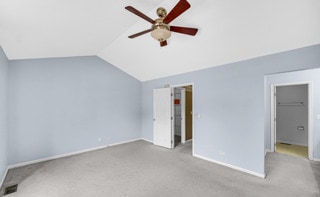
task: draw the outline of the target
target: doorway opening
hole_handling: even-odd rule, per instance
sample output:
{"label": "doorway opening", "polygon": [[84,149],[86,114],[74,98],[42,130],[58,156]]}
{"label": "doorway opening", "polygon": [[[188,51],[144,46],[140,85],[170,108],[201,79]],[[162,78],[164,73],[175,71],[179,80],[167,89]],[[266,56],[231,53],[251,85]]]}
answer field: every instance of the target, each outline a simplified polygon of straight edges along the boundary
{"label": "doorway opening", "polygon": [[174,127],[173,125],[174,130],[173,147],[175,147],[181,144],[183,144],[192,140],[192,124],[193,116],[192,112],[193,104],[192,85],[188,85],[186,86],[174,87],[173,90],[173,108],[174,122],[173,120]]}
{"label": "doorway opening", "polygon": [[183,147],[189,147],[186,149],[192,149],[192,156],[194,151],[194,141],[192,140],[194,135],[193,110],[193,104],[194,90],[193,84],[182,84],[184,85],[169,86],[162,88],[154,89],[153,92],[153,144],[159,146],[167,148],[172,149],[176,147],[180,144],[186,144],[186,146],[180,146]]}
{"label": "doorway opening", "polygon": [[273,95],[271,101],[272,112],[271,114],[273,122],[271,134],[271,151],[289,155],[292,155],[312,159],[312,136],[311,119],[310,121],[311,113],[310,111],[312,103],[310,99],[311,90],[309,83],[302,83],[300,84],[283,84],[273,85],[271,90]]}

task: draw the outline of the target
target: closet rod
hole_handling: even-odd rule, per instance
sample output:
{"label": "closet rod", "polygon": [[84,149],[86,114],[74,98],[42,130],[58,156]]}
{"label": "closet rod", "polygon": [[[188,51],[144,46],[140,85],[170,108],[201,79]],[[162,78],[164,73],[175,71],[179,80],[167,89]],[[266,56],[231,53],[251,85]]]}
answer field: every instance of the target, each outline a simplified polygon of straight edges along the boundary
{"label": "closet rod", "polygon": [[278,105],[281,106],[300,106],[304,104],[303,102],[278,102]]}

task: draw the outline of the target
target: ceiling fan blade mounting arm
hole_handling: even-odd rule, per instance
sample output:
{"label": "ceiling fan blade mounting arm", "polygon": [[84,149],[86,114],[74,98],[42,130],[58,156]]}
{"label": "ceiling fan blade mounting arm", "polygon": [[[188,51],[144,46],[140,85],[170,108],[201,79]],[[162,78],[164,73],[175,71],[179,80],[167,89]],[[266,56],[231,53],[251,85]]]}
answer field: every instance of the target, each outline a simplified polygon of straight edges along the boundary
{"label": "ceiling fan blade mounting arm", "polygon": [[144,14],[138,10],[131,6],[126,6],[125,9],[140,17],[149,22],[152,24],[156,23],[155,22],[154,20]]}
{"label": "ceiling fan blade mounting arm", "polygon": [[178,17],[179,16],[184,12],[192,6],[185,0],[180,0],[175,6],[167,15],[163,20],[164,23],[168,24]]}
{"label": "ceiling fan blade mounting arm", "polygon": [[145,30],[141,32],[140,32],[129,36],[127,37],[132,39],[147,33],[152,31],[152,29],[147,29],[149,30]]}
{"label": "ceiling fan blade mounting arm", "polygon": [[198,29],[196,28],[183,27],[177,26],[170,26],[170,31],[178,33],[185,34],[193,36],[197,34],[196,33],[198,32]]}

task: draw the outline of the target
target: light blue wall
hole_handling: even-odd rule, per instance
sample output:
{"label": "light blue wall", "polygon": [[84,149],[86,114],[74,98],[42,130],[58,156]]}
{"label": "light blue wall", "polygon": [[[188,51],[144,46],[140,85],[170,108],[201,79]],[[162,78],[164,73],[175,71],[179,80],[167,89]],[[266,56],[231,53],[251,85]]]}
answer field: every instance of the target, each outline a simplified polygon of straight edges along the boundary
{"label": "light blue wall", "polygon": [[5,172],[7,165],[7,107],[6,109],[7,103],[7,76],[8,60],[0,45],[0,183]]}
{"label": "light blue wall", "polygon": [[[264,174],[264,151],[267,147],[268,141],[268,128],[269,122],[264,119],[268,116],[268,105],[266,100],[267,90],[267,79],[263,77],[269,74],[320,67],[320,45],[300,49],[253,59],[189,73],[144,82],[140,82],[97,57],[55,58],[51,59],[21,60],[10,61],[8,71],[8,118],[9,142],[8,151],[10,155],[8,164],[12,164],[99,146],[140,137],[142,137],[152,141],[152,90],[168,83],[174,85],[194,82],[194,113],[201,113],[201,119],[195,119],[194,148],[194,154],[236,166],[260,174]],[[0,69],[0,79],[5,79],[8,60],[1,50],[0,55]],[[7,156],[0,156],[0,173],[6,165]],[[0,146],[6,147],[6,137],[0,139]],[[314,146],[319,150],[318,135],[316,133]],[[5,103],[6,97],[2,94],[0,102]],[[320,154],[316,151],[315,155],[318,159]],[[225,152],[224,156],[218,152]],[[0,134],[6,135],[6,131]]]}
{"label": "light blue wall", "polygon": [[[265,124],[264,119],[266,106],[264,102],[265,91],[264,84],[265,80],[263,75],[274,73],[303,69],[320,67],[320,45],[309,47],[262,57],[212,68],[174,76],[143,82],[142,85],[142,137],[152,141],[153,137],[152,101],[153,101],[152,89],[162,87],[168,83],[172,85],[182,84],[194,82],[194,113],[201,113],[201,119],[195,119],[194,126],[195,130],[194,137],[194,153],[207,158],[213,160],[236,166],[262,175],[265,173],[264,162],[265,138]],[[224,156],[219,154],[219,152],[225,152]]]}
{"label": "light blue wall", "polygon": [[[265,121],[267,125],[266,131],[270,131],[270,111],[271,84],[284,84],[301,82],[305,83],[306,82],[310,82],[313,90],[312,101],[313,99],[313,110],[312,108],[313,115],[312,119],[313,123],[313,148],[314,152],[313,157],[319,159],[320,159],[320,120],[316,119],[317,114],[320,114],[320,69],[314,69],[310,70],[299,71],[286,73],[270,75],[266,76],[266,84],[265,88],[268,90],[266,96],[267,109],[267,113],[265,117]],[[270,144],[271,137],[270,136],[271,132],[266,132],[266,149],[270,149],[271,142]],[[320,60],[318,64],[320,68]],[[320,55],[320,50],[319,53]]]}
{"label": "light blue wall", "polygon": [[141,82],[128,75],[97,57],[73,57],[71,58],[60,58],[10,61],[8,72],[8,103],[9,111],[8,115],[9,139],[9,163],[12,164],[91,148],[141,137]]}

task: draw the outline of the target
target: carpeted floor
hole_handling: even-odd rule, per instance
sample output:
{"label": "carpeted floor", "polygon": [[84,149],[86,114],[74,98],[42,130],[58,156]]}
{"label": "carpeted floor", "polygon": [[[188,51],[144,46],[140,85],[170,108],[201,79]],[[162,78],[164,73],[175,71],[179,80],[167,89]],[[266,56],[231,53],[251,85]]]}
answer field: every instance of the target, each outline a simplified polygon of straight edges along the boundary
{"label": "carpeted floor", "polygon": [[278,142],[276,144],[276,152],[289,155],[297,156],[305,158],[308,158],[308,148],[307,146],[303,146],[291,144],[286,144]]}
{"label": "carpeted floor", "polygon": [[6,197],[94,197],[133,196],[146,197],[187,196],[217,196],[225,197],[232,196],[251,197],[270,196],[275,197],[279,196],[312,197],[320,196],[320,163],[301,158],[274,153],[268,153],[266,157],[266,164],[267,178],[263,179],[222,166],[192,157],[191,152],[191,142],[177,147],[173,150],[164,149],[143,141],[138,141],[78,155],[10,170],[5,182],[6,185],[18,183],[18,191]]}

